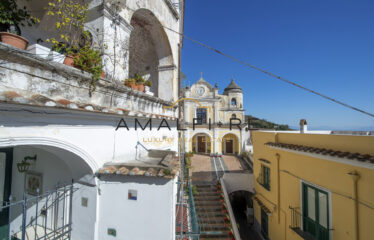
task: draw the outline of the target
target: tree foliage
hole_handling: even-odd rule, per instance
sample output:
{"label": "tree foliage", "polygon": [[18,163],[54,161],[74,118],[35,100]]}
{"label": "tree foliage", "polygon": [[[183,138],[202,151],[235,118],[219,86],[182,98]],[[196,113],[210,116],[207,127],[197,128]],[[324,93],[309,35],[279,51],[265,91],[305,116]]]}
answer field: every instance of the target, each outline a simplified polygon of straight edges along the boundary
{"label": "tree foliage", "polygon": [[51,0],[45,8],[47,15],[52,17],[56,20],[55,24],[55,28],[58,33],[58,36],[49,38],[45,41],[53,43],[54,47],[58,46],[61,50],[65,51],[67,55],[72,55],[77,52],[80,47],[82,39],[87,39],[91,37],[89,32],[84,29],[84,25],[86,21],[87,16],[88,4],[83,4],[76,0]]}
{"label": "tree foliage", "polygon": [[250,124],[251,128],[266,129],[285,130],[291,130],[288,125],[281,124],[277,124],[266,120],[257,118],[250,115],[246,115],[245,118],[246,118],[246,122],[249,122],[249,126]]}
{"label": "tree foliage", "polygon": [[[21,26],[25,26],[26,25],[30,26],[41,21],[38,18],[31,16],[26,7],[20,8],[17,4],[16,0],[1,0],[0,3],[0,31],[9,31],[11,30],[16,34],[20,35],[20,31],[19,27]],[[12,30],[12,29],[11,26],[15,27],[16,28]]]}

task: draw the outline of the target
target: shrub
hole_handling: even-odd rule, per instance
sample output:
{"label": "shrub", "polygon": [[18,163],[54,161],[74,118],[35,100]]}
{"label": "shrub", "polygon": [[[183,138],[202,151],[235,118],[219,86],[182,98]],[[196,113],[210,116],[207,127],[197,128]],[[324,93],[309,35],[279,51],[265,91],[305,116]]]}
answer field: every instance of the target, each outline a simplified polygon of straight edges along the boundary
{"label": "shrub", "polygon": [[47,15],[53,17],[56,21],[55,26],[54,26],[59,36],[55,38],[54,37],[46,39],[46,42],[51,42],[55,46],[59,46],[59,48],[64,49],[66,55],[73,55],[79,52],[81,38],[87,39],[91,38],[90,33],[84,29],[84,23],[86,22],[88,6],[87,4],[82,4],[77,0],[51,0],[45,10],[47,11]]}
{"label": "shrub", "polygon": [[102,71],[103,67],[101,58],[102,54],[100,51],[87,46],[80,48],[77,54],[74,58],[74,66],[84,71],[92,74],[92,81],[90,87],[91,87],[90,91],[94,91],[96,87],[96,83],[100,78]]}
{"label": "shrub", "polygon": [[144,84],[145,84],[145,86],[151,87],[152,86],[152,82],[150,80],[146,80]]}
{"label": "shrub", "polygon": [[20,25],[25,27],[25,24],[29,26],[30,26],[41,21],[38,18],[31,16],[26,7],[20,8],[18,7],[17,2],[16,0],[1,0],[0,3],[0,31],[4,31],[13,33],[14,34],[21,35],[20,29]]}
{"label": "shrub", "polygon": [[136,73],[135,72],[134,77],[137,85],[138,84],[144,84],[145,80],[144,79],[140,74]]}

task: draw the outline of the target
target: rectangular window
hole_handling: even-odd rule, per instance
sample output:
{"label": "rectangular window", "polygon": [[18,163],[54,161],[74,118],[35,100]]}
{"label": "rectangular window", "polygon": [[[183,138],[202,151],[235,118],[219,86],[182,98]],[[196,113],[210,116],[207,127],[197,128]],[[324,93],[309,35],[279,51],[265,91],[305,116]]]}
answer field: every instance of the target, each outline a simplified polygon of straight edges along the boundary
{"label": "rectangular window", "polygon": [[302,190],[303,188],[303,230],[317,240],[329,240],[329,214],[328,193],[324,191],[313,186],[308,185],[303,183]]}
{"label": "rectangular window", "polygon": [[259,179],[258,179],[260,184],[266,189],[270,191],[270,168],[264,165],[261,165],[261,170]]}
{"label": "rectangular window", "polygon": [[206,124],[207,122],[207,109],[205,108],[197,108],[196,111],[196,118],[198,119],[197,122],[199,124]]}

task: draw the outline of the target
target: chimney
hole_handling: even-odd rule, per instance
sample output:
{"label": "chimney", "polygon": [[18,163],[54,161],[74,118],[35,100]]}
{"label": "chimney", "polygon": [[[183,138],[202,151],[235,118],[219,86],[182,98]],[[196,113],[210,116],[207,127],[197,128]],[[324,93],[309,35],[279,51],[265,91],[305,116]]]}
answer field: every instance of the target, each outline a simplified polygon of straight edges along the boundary
{"label": "chimney", "polygon": [[300,122],[300,133],[306,133],[307,131],[307,123],[306,119],[301,119]]}

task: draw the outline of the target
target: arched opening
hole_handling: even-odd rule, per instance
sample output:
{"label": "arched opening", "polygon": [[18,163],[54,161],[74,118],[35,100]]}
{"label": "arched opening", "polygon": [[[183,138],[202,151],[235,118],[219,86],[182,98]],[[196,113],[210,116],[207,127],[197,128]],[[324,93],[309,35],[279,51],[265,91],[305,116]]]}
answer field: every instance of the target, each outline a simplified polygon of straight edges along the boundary
{"label": "arched opening", "polygon": [[232,114],[231,117],[232,119],[236,118],[236,114]]}
{"label": "arched opening", "polygon": [[254,238],[254,231],[252,228],[254,221],[253,200],[252,198],[254,194],[246,191],[236,191],[229,194],[230,202],[234,213],[235,219],[239,227],[240,235],[243,240],[250,239],[258,239]]}
{"label": "arched opening", "polygon": [[[38,232],[38,237],[42,238],[45,234],[44,229],[46,229],[47,234],[64,230],[69,234],[68,227],[71,223],[79,223],[79,227],[72,227],[71,236],[78,239],[94,239],[94,233],[88,233],[83,229],[95,229],[96,215],[96,198],[97,188],[96,188],[94,171],[87,161],[69,150],[57,147],[46,145],[30,145],[24,144],[18,145],[14,145],[0,148],[0,171],[7,174],[0,174],[0,183],[4,183],[2,188],[0,188],[2,201],[11,201],[15,203],[2,211],[2,218],[7,220],[1,222],[1,229],[7,229],[15,239],[20,239],[22,234],[21,229],[24,227],[27,233],[33,236],[34,232]],[[26,221],[24,226],[22,219],[25,214],[27,216]],[[3,239],[3,234],[0,230],[0,238]]]}
{"label": "arched opening", "polygon": [[173,63],[170,45],[168,38],[161,24],[151,11],[144,9],[138,9],[133,15],[131,19],[131,25],[134,26],[130,36],[129,51],[129,77],[133,77],[136,73],[141,75],[145,80],[149,79],[152,83],[151,91],[157,96],[169,100],[171,100],[173,92]]}
{"label": "arched opening", "polygon": [[207,154],[211,153],[211,139],[209,135],[204,133],[199,133],[195,135],[194,135],[192,139],[192,151],[195,151],[193,152],[203,154]]}
{"label": "arched opening", "polygon": [[236,98],[232,98],[231,101],[231,105],[233,106],[237,106],[237,103]]}
{"label": "arched opening", "polygon": [[238,137],[235,135],[231,133],[227,134],[222,138],[222,150],[224,154],[238,154],[239,152],[239,144]]}

